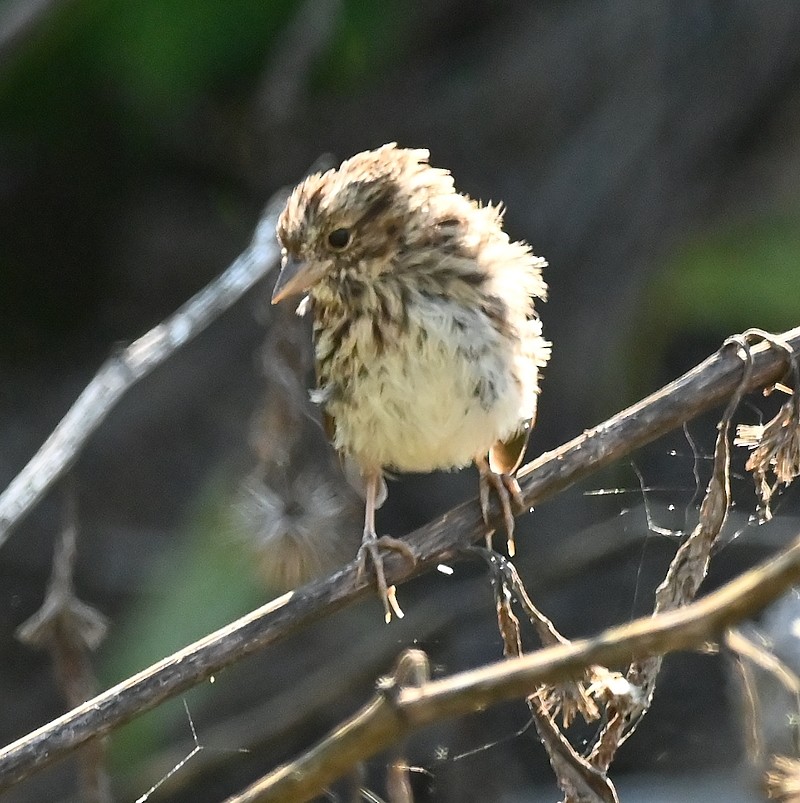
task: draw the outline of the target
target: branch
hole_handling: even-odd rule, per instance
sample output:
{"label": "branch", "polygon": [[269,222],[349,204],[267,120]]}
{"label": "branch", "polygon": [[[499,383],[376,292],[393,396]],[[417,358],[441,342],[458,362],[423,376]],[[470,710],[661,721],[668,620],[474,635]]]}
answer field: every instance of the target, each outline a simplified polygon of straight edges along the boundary
{"label": "branch", "polygon": [[[97,737],[102,736],[249,655],[366,595],[373,585],[368,577],[358,577],[355,561],[332,576],[292,591],[161,661],[17,741],[0,751],[0,791]],[[741,382],[743,363],[736,348],[725,346],[699,366],[658,392],[552,452],[545,453],[522,469],[518,475],[525,502],[531,506],[537,505],[584,477],[648,443],[728,397]],[[386,558],[387,581],[397,584],[441,562],[456,558],[465,545],[484,537],[485,530],[478,502],[472,499],[406,537],[419,559],[413,568],[403,558]],[[752,370],[746,390],[754,390],[781,379],[786,369],[786,353],[765,343],[752,348]],[[800,348],[800,327],[783,334],[781,339],[797,353]]]}
{"label": "branch", "polygon": [[279,768],[238,795],[228,799],[227,803],[275,803],[307,800],[324,789],[357,762],[382,751],[414,731],[445,718],[461,716],[482,710],[504,700],[525,698],[542,685],[550,686],[582,677],[586,667],[595,664],[611,666],[679,650],[694,649],[709,641],[719,641],[729,627],[761,610],[800,580],[800,535],[789,548],[697,601],[678,610],[640,618],[592,637],[541,649],[521,657],[508,659],[439,680],[402,687],[400,678],[380,681],[377,695],[360,711],[329,734],[302,757]]}
{"label": "branch", "polygon": [[[541,502],[603,467],[632,452],[706,411],[727,401],[740,384],[743,366],[736,344],[726,344],[720,350],[690,371],[663,388],[556,450],[546,453],[520,469],[517,475],[526,502]],[[779,381],[790,368],[785,350],[765,341],[751,348],[753,360],[752,374],[743,391],[751,392]],[[800,354],[800,326],[776,337],[792,349],[795,355]]]}
{"label": "branch", "polygon": [[[79,599],[75,592],[73,575],[77,549],[78,524],[74,490],[70,489],[67,494],[65,520],[53,560],[53,567],[44,602],[39,610],[18,628],[16,634],[20,641],[34,647],[45,648],[50,654],[56,678],[69,707],[80,705],[97,692],[98,686],[89,654],[101,644],[107,629],[107,620],[101,613]],[[112,799],[110,781],[106,767],[106,744],[100,740],[93,740],[78,753],[78,775],[81,798],[86,803],[109,803]]]}
{"label": "branch", "polygon": [[0,547],[4,543],[11,531],[40,499],[47,490],[74,462],[87,439],[100,425],[126,391],[204,329],[276,265],[279,258],[279,249],[274,234],[277,217],[285,202],[285,192],[279,191],[268,203],[257,225],[250,245],[220,276],[205,287],[168,318],[105,362],[36,454],[0,496]]}

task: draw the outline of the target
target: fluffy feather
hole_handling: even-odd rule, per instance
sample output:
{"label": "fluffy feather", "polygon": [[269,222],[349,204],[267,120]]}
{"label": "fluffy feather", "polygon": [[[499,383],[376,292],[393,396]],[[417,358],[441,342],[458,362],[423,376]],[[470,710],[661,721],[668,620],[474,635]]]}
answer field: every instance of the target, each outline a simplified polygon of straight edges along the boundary
{"label": "fluffy feather", "polygon": [[[550,344],[544,339],[533,301],[547,297],[541,271],[546,263],[523,242],[512,242],[502,228],[502,208],[480,204],[456,191],[449,172],[429,166],[427,150],[402,149],[391,143],[376,150],[358,154],[334,170],[310,176],[294,190],[277,225],[284,261],[272,301],[306,291],[313,316],[317,383],[311,398],[322,406],[329,435],[348,466],[355,462],[365,483],[366,513],[361,559],[367,554],[373,562],[388,618],[399,612],[392,588],[387,587],[373,522],[384,469],[419,472],[459,468],[475,462],[481,474],[481,507],[489,528],[489,490],[498,492],[509,537],[509,554],[514,552],[511,500],[522,503],[513,473],[520,462],[536,412],[539,370],[549,360]],[[382,545],[408,554],[403,542],[384,538]]]}

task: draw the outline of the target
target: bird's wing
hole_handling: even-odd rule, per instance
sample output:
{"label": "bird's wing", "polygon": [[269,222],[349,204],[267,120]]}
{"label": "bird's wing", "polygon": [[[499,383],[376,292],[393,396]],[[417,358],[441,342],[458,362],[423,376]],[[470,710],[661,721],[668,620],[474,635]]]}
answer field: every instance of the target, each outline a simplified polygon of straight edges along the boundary
{"label": "bird's wing", "polygon": [[515,434],[505,441],[498,441],[489,449],[489,464],[492,471],[501,474],[513,475],[519,467],[526,449],[533,421],[526,421]]}
{"label": "bird's wing", "polygon": [[335,419],[332,415],[323,409],[322,414],[322,419],[323,429],[329,442],[333,443],[336,429]]}

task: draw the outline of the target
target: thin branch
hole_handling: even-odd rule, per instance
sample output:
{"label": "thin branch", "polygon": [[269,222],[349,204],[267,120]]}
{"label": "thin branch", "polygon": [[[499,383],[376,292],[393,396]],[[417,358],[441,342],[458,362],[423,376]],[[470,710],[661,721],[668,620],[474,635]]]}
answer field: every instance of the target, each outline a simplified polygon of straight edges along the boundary
{"label": "thin branch", "polygon": [[382,682],[375,697],[354,716],[342,724],[300,758],[275,770],[240,794],[229,799],[226,803],[265,803],[307,800],[326,787],[357,761],[367,759],[416,730],[443,719],[480,711],[503,700],[528,697],[533,689],[582,677],[587,665],[620,665],[632,659],[696,648],[708,641],[718,641],[729,627],[766,607],[800,579],[800,536],[784,552],[746,572],[700,600],[675,611],[643,617],[590,638],[544,648],[539,651],[419,685],[397,688],[399,684]]}
{"label": "thin branch", "polygon": [[73,463],[90,435],[97,429],[126,391],[198,334],[222,313],[234,304],[253,285],[275,267],[279,258],[279,249],[274,234],[277,217],[285,201],[285,192],[279,191],[267,205],[257,225],[250,245],[222,274],[195,295],[168,318],[105,362],[36,454],[0,496],[0,547],[4,543],[11,531]]}
{"label": "thin branch", "polygon": [[[504,642],[504,652],[506,656],[518,654],[513,649],[522,643],[517,620],[510,606],[511,598],[515,600],[537,632],[542,646],[549,646],[559,643],[569,643],[568,639],[558,632],[553,623],[532,602],[513,564],[500,555],[478,547],[472,547],[473,551],[484,556],[490,569],[490,577],[494,594],[500,634]],[[581,682],[563,684],[559,687],[550,689],[544,695],[540,689],[541,700],[553,716],[560,711],[564,728],[568,727],[579,712],[587,723],[600,718],[600,709],[587,691],[586,684]],[[599,667],[587,667],[586,679],[593,684],[597,682],[598,673],[607,674],[607,669]]]}
{"label": "thin branch", "polygon": [[[648,397],[554,451],[545,453],[521,469],[517,475],[526,502],[540,502],[543,496],[548,498],[603,467],[629,454],[706,411],[726,402],[739,385],[744,366],[735,346],[726,345],[695,368]],[[784,351],[765,341],[751,349],[753,360],[752,374],[745,390],[749,392],[773,384],[782,378],[789,365]],[[800,326],[781,334],[780,339],[792,349],[796,356],[800,351]]]}
{"label": "thin branch", "polygon": [[[6,747],[0,754],[0,791],[65,755],[91,739],[106,734],[170,698],[198,684],[228,666],[366,595],[371,589],[370,579],[358,576],[354,561],[332,576],[292,591],[165,659]],[[580,479],[626,455],[729,397],[742,378],[742,362],[735,349],[726,346],[687,374],[656,393],[554,451],[544,454],[520,471],[520,483],[525,502],[531,506],[538,505]],[[397,584],[440,563],[455,559],[465,546],[484,537],[485,527],[477,501],[472,499],[406,537],[419,559],[413,568],[405,560],[389,556],[385,563],[388,581]],[[785,353],[764,343],[752,349],[753,364],[748,390],[754,390],[781,379],[786,369]],[[796,353],[800,348],[800,326],[781,336]]]}
{"label": "thin branch", "polygon": [[[793,668],[778,657],[769,647],[769,640],[755,630],[759,636],[758,643],[744,634],[740,628],[734,627],[728,629],[725,635],[725,644],[735,655],[737,669],[741,686],[744,724],[747,731],[744,735],[748,749],[748,757],[753,765],[763,764],[765,752],[764,724],[762,720],[762,710],[754,671],[755,667],[769,673],[793,699],[793,705],[787,706],[786,722],[792,724],[793,739],[796,743],[798,717],[800,717],[800,678]],[[800,793],[800,785],[795,791]],[[773,755],[774,760],[779,758]]]}
{"label": "thin branch", "polygon": [[[30,646],[46,649],[50,654],[57,682],[69,707],[79,706],[97,692],[98,685],[92,666],[90,655],[101,643],[107,631],[107,620],[99,611],[79,599],[75,591],[73,576],[77,549],[78,520],[74,488],[69,488],[67,492],[63,529],[54,554],[52,572],[44,602],[39,610],[18,628],[16,634],[19,639]],[[105,746],[103,740],[93,740],[78,752],[78,775],[81,800],[85,803],[110,803],[112,798],[110,781],[106,767]]]}

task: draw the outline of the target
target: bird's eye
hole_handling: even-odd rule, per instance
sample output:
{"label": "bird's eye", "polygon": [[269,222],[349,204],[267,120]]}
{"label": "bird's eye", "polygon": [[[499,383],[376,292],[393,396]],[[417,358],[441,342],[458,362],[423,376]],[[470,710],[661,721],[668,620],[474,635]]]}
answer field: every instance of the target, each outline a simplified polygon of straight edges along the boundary
{"label": "bird's eye", "polygon": [[328,236],[328,244],[333,248],[339,250],[344,249],[349,244],[351,237],[351,233],[349,229],[345,228],[339,228],[332,231]]}

